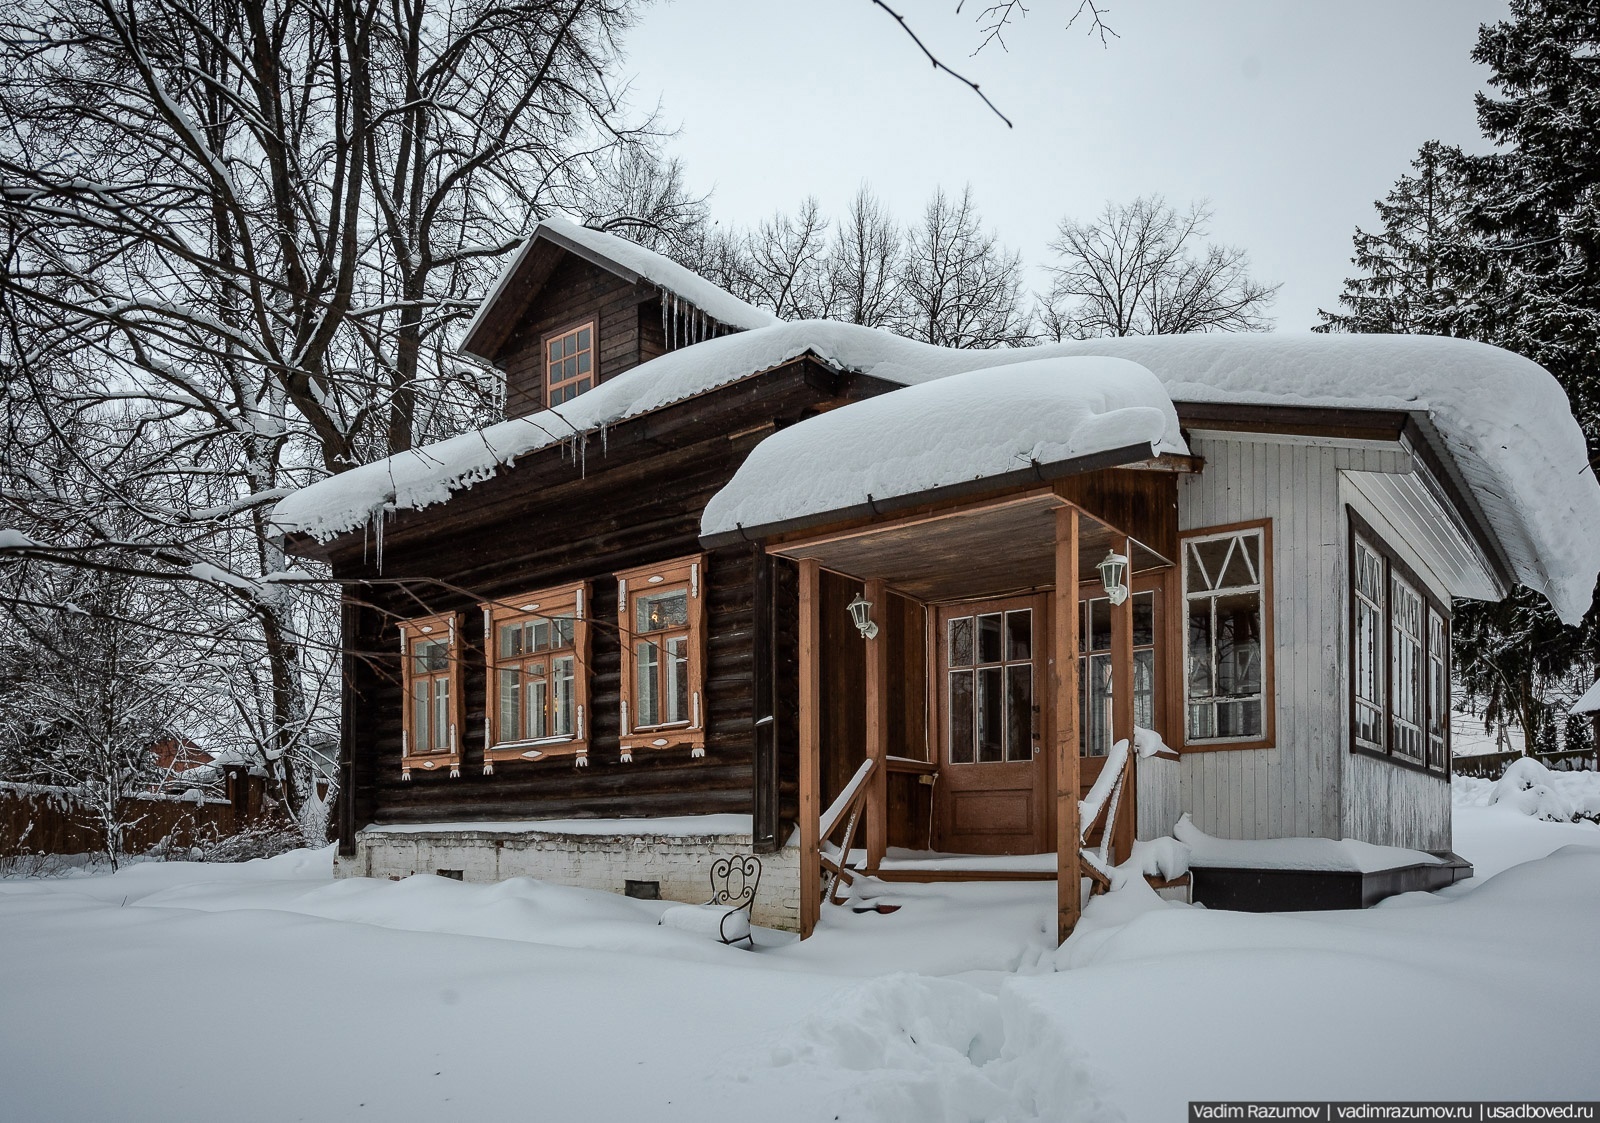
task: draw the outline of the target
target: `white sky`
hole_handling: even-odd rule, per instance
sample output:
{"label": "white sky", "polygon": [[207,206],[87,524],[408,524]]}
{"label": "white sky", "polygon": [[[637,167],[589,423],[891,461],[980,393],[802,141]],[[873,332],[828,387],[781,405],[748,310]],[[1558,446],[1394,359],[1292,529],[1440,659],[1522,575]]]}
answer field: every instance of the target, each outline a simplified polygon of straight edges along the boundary
{"label": "white sky", "polygon": [[1036,266],[1062,215],[1089,218],[1107,201],[1158,191],[1176,204],[1207,197],[1216,211],[1212,237],[1247,249],[1258,278],[1284,282],[1274,311],[1282,331],[1313,325],[1317,306],[1332,307],[1348,268],[1353,227],[1373,224],[1372,200],[1382,196],[1424,140],[1437,139],[1482,150],[1471,99],[1487,72],[1468,60],[1479,23],[1505,16],[1505,0],[1114,0],[1107,20],[1121,35],[1106,47],[1063,25],[1078,0],[1037,0],[1003,52],[993,46],[969,58],[980,37],[971,13],[955,15],[956,0],[902,0],[895,4],[942,59],[978,82],[1016,125],[1009,130],[968,90],[931,68],[896,24],[867,0],[671,0],[651,7],[628,41],[635,104],[648,108],[659,96],[665,121],[682,129],[672,143],[697,190],[711,190],[714,215],[744,225],[815,194],[826,212],[837,214],[865,179],[904,221],[916,216],[936,184],[955,191],[971,181],[985,220]]}

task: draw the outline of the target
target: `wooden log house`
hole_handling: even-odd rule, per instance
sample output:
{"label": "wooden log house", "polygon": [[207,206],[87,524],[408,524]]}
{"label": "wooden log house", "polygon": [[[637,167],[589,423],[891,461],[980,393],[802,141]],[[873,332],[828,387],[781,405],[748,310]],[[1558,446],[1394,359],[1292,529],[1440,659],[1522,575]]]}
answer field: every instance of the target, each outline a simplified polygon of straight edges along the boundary
{"label": "wooden log house", "polygon": [[[687,901],[704,895],[706,868],[719,853],[754,850],[766,863],[756,921],[811,932],[822,914],[827,866],[884,880],[1031,876],[1057,881],[1061,935],[1076,922],[1085,882],[1080,806],[1119,741],[1145,744],[1113,815],[1091,836],[1116,863],[1187,816],[1200,831],[1226,839],[1339,838],[1449,855],[1449,632],[1452,598],[1500,599],[1518,582],[1544,590],[1563,614],[1581,613],[1566,544],[1517,492],[1524,475],[1469,440],[1480,398],[1436,408],[1392,389],[1419,379],[1517,382],[1528,401],[1549,403],[1553,380],[1526,360],[1461,341],[1334,337],[1101,340],[1005,352],[955,352],[833,322],[783,324],[661,257],[607,235],[552,219],[531,237],[472,323],[463,348],[506,372],[506,422],[316,484],[283,502],[276,516],[297,553],[325,561],[346,590],[339,872],[380,877],[437,871],[474,880],[522,875]],[[1209,883],[1243,908],[1317,899],[1316,870],[1252,900],[1250,870],[1212,871]],[[1578,518],[1600,513],[1600,487],[1572,472],[1563,499]],[[1385,885],[1426,888],[1458,876],[1459,863],[1430,861]],[[1540,446],[1553,463],[1583,447],[1562,400],[1565,429]],[[861,845],[829,846],[846,804],[861,811]]]}

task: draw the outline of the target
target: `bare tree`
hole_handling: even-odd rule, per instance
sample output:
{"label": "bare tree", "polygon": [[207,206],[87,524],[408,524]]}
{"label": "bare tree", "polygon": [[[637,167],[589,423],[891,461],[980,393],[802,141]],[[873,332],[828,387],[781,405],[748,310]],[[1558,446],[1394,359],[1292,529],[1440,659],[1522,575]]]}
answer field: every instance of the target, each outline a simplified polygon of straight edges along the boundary
{"label": "bare tree", "polygon": [[901,229],[877,196],[863,183],[859,188],[837,230],[826,263],[829,317],[871,327],[885,327],[902,318],[904,244]]}
{"label": "bare tree", "polygon": [[1156,194],[1125,204],[1107,203],[1099,217],[1085,224],[1064,217],[1050,246],[1058,260],[1047,267],[1053,285],[1042,315],[1045,332],[1056,339],[1220,331],[1265,331],[1272,326],[1266,312],[1280,286],[1261,283],[1250,276],[1248,255],[1239,248],[1203,244],[1213,212],[1200,202],[1179,213]]}
{"label": "bare tree", "polygon": [[910,229],[902,269],[903,312],[895,326],[902,335],[941,346],[973,348],[1021,345],[1029,339],[1032,318],[1024,304],[1021,255],[1002,246],[995,235],[984,231],[969,185],[954,201],[940,188],[928,203],[921,222]]}
{"label": "bare tree", "polygon": [[746,240],[745,298],[787,319],[807,319],[826,315],[828,304],[826,285],[826,263],[829,221],[822,216],[816,197],[806,197],[793,217],[781,211],[761,222]]}

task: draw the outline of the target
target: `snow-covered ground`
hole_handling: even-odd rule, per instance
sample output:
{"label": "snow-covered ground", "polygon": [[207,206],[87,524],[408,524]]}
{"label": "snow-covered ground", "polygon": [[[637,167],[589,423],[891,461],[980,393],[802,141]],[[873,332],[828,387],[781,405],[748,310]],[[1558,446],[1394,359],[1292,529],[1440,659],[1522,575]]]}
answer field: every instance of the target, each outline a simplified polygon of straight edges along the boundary
{"label": "snow-covered ground", "polygon": [[1095,900],[1072,942],[1053,948],[1050,884],[895,887],[892,915],[832,910],[811,942],[762,931],[756,952],[731,949],[654,924],[663,905],[521,880],[483,887],[423,876],[396,883],[331,879],[327,851],[231,866],[142,863],[113,876],[0,880],[0,1115],[9,1120],[353,1119],[396,1120],[1178,1120],[1189,1098],[1600,1098],[1592,1031],[1600,1005],[1600,826],[1538,821],[1507,799],[1491,807],[1461,785],[1455,848],[1476,864],[1479,876],[1438,895],[1408,895],[1362,913],[1242,915],[1164,904],[1138,886]]}

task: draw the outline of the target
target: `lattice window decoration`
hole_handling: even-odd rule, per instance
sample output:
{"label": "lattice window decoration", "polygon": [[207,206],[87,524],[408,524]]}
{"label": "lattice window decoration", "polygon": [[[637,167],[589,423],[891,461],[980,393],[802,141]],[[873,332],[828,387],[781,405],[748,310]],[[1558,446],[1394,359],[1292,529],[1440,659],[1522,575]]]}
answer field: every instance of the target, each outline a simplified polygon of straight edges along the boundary
{"label": "lattice window decoration", "polygon": [[1245,528],[1198,532],[1183,536],[1182,574],[1186,620],[1184,640],[1186,744],[1252,744],[1266,740],[1271,667],[1269,575],[1270,560],[1266,527],[1258,525]]}
{"label": "lattice window decoration", "polygon": [[431,772],[446,768],[451,778],[460,776],[461,680],[460,638],[454,613],[407,621],[400,625],[402,684],[405,701],[402,734],[402,780],[409,781],[416,770]]}
{"label": "lattice window decoration", "polygon": [[485,723],[485,774],[492,775],[496,762],[535,761],[557,756],[573,756],[580,767],[587,763],[588,744],[589,650],[588,589],[580,584],[502,598],[482,605],[488,666]]}
{"label": "lattice window decoration", "polygon": [[619,712],[621,761],[632,762],[634,752],[688,746],[694,758],[705,755],[704,693],[705,603],[705,563],[703,555],[617,573],[619,618],[623,650],[623,681]]}

